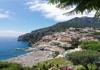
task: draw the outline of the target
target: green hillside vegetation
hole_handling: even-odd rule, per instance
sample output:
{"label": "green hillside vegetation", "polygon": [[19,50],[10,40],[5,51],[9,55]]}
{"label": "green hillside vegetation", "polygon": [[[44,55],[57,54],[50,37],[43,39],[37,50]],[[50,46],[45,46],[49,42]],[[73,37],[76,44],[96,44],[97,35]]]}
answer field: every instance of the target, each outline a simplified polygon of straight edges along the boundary
{"label": "green hillside vegetation", "polygon": [[24,68],[21,64],[13,63],[4,62],[0,62],[0,70],[29,70],[29,68],[27,67]]}
{"label": "green hillside vegetation", "polygon": [[66,61],[67,62],[65,58],[57,58],[53,59],[46,61],[38,63],[37,65],[46,64],[46,63],[53,64],[55,67],[58,63],[61,67],[61,65],[66,65]]}
{"label": "green hillside vegetation", "polygon": [[91,50],[93,50],[100,51],[100,41],[83,41],[81,45],[82,47],[82,49]]}
{"label": "green hillside vegetation", "polygon": [[[84,70],[99,70],[100,68],[99,69],[100,66],[100,62],[99,64],[99,68],[97,64],[98,64],[99,60],[98,60],[100,56],[100,53],[96,51],[91,50],[88,50],[84,51],[79,51],[70,53],[66,55],[66,59],[71,60],[69,61],[73,62],[74,65],[82,65],[85,69]],[[94,69],[94,68],[95,68],[96,69]]]}
{"label": "green hillside vegetation", "polygon": [[42,62],[41,62],[31,68],[34,70],[60,70],[61,67],[65,67],[66,68],[72,66],[73,68],[73,63],[69,61],[68,61],[63,57],[59,58],[56,58]]}
{"label": "green hillside vegetation", "polygon": [[100,37],[100,32],[96,32],[92,35],[99,35]]}

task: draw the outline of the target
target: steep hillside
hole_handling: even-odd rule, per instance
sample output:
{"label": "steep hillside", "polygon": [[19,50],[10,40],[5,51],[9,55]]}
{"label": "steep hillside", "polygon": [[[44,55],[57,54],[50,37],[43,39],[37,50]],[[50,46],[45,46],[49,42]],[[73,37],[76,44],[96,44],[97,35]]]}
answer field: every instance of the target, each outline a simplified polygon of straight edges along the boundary
{"label": "steep hillside", "polygon": [[27,34],[19,36],[19,39],[17,40],[22,41],[27,41],[31,43],[34,43],[40,40],[43,36],[51,34],[55,32],[58,32],[63,31],[70,27],[81,28],[87,27],[91,27],[100,28],[100,20],[95,18],[85,17],[79,18],[77,17],[68,21],[62,22],[60,22],[52,26],[45,28],[36,30],[31,32],[32,33],[27,33]]}

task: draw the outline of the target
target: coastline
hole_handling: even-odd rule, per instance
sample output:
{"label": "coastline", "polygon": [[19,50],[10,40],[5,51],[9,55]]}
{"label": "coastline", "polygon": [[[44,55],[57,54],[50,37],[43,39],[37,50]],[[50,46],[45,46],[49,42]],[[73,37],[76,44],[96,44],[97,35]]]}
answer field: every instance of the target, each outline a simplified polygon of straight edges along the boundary
{"label": "coastline", "polygon": [[15,57],[4,60],[0,60],[3,61],[5,61],[3,62],[8,61],[18,58],[25,56],[33,52],[29,52],[24,54],[23,54]]}
{"label": "coastline", "polygon": [[[16,58],[25,56],[34,52],[37,51],[36,49],[34,50],[32,49],[32,50],[30,50],[31,48],[29,47],[29,48],[27,48],[27,51],[26,51],[27,53],[25,53],[21,55],[18,55],[18,56],[10,58],[5,60],[1,60],[1,61],[8,61]],[[19,50],[19,49],[18,50]],[[25,51],[25,50],[24,50]],[[33,51],[32,50],[33,50]]]}
{"label": "coastline", "polygon": [[52,52],[50,51],[43,51],[37,50],[39,51],[34,51],[21,55],[20,56],[9,59],[2,61],[5,62],[13,62],[11,63],[15,62],[13,63],[19,63],[23,65],[23,66],[27,66],[32,67],[32,66],[37,64],[37,63],[51,59],[53,59],[53,57],[51,55]]}

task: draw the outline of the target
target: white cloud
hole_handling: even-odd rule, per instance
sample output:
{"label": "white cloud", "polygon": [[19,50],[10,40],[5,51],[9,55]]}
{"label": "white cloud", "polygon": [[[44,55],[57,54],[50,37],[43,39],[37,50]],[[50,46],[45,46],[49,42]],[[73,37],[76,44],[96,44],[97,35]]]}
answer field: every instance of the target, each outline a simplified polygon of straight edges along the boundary
{"label": "white cloud", "polygon": [[8,18],[12,16],[13,14],[14,16],[14,13],[8,10],[0,9],[0,19]]}
{"label": "white cloud", "polygon": [[7,37],[18,37],[20,35],[25,34],[25,32],[23,32],[12,30],[0,30],[0,36]]}
{"label": "white cloud", "polygon": [[[27,5],[29,10],[31,10],[33,12],[38,11],[36,12],[41,12],[44,17],[47,18],[51,18],[55,20],[56,21],[65,21],[71,19],[75,17],[79,17],[86,16],[93,17],[93,16],[95,12],[91,12],[90,14],[82,14],[84,15],[79,14],[70,16],[64,15],[62,14],[68,12],[69,10],[60,9],[55,6],[57,5],[51,5],[47,3],[47,1],[36,0],[32,0],[32,1],[26,3],[26,5]],[[71,9],[70,8],[70,10],[71,10]]]}

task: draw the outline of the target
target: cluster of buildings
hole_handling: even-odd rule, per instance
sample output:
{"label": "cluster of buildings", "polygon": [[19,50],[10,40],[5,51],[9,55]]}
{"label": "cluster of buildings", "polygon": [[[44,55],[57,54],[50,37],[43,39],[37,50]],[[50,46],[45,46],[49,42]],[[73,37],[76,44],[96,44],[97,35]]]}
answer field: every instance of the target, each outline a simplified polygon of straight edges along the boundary
{"label": "cluster of buildings", "polygon": [[63,32],[57,32],[51,35],[47,35],[43,37],[40,41],[35,44],[36,46],[37,44],[39,48],[43,48],[47,50],[56,51],[56,50],[62,52],[60,51],[65,51],[57,46],[63,46],[70,47],[73,45],[69,42],[72,41],[74,39],[78,39],[79,41],[90,40],[98,40],[98,38],[94,37],[93,34],[95,32],[100,32],[100,29],[90,28],[92,27],[80,28],[76,28],[70,27],[69,29],[65,29],[67,30]]}

